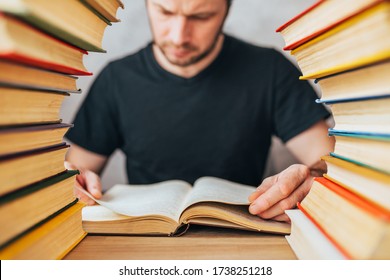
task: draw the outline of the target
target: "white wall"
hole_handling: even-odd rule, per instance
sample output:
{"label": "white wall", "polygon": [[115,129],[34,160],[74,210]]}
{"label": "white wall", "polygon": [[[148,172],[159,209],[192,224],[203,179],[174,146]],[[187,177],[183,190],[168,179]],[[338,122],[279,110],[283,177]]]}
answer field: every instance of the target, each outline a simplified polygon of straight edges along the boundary
{"label": "white wall", "polygon": [[[118,16],[122,21],[107,27],[102,45],[108,52],[103,54],[91,52],[84,60],[88,70],[92,71],[95,75],[91,77],[79,77],[78,85],[84,92],[80,95],[72,95],[66,99],[62,108],[62,117],[64,122],[71,122],[96,75],[108,61],[124,56],[145,46],[151,37],[145,6],[145,0],[124,0],[125,9],[118,12]],[[275,29],[301,11],[315,2],[317,0],[233,0],[233,4],[225,26],[225,31],[237,37],[256,44],[273,47],[282,51],[284,42],[280,34],[276,33]],[[109,187],[116,183],[124,183],[126,180],[124,156],[119,151],[114,154],[102,175],[103,188]],[[285,148],[275,138],[272,150],[272,160],[269,164],[267,173],[270,174],[279,171],[295,161]],[[285,53],[288,58],[292,59],[289,54]]]}

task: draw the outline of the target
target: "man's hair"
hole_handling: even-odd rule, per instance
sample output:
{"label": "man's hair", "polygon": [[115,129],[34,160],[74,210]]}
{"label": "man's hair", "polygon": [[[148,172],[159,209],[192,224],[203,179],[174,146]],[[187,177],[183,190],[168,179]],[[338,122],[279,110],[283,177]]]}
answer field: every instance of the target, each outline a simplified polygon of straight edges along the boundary
{"label": "man's hair", "polygon": [[232,0],[227,0],[228,7],[229,6],[230,6],[232,2]]}

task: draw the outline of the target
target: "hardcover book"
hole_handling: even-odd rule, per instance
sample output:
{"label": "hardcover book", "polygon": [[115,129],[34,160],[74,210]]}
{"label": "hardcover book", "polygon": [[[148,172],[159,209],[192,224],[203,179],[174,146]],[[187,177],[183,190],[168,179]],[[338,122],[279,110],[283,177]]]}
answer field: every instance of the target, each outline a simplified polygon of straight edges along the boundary
{"label": "hardcover book", "polygon": [[74,171],[68,171],[28,186],[15,192],[0,197],[0,222],[2,226],[2,230],[0,236],[0,247],[3,247],[11,241],[16,239],[23,233],[43,220],[47,219],[61,209],[65,207],[76,199],[74,195],[74,187],[75,177],[78,173]]}
{"label": "hardcover book", "polygon": [[0,11],[13,15],[55,37],[61,40],[85,50],[100,52],[105,52],[102,48],[102,40],[105,29],[110,23],[102,17],[100,17],[79,0],[57,0],[53,1],[41,0],[0,0]]}
{"label": "hardcover book", "polygon": [[390,212],[366,200],[343,187],[323,177],[319,177],[314,180],[312,187],[307,195],[298,206],[303,212],[327,237],[344,255],[351,259],[390,259]]}
{"label": "hardcover book", "polygon": [[320,87],[321,91],[321,99],[317,102],[328,103],[332,103],[346,101],[355,99],[356,100],[369,97],[381,97],[389,94],[390,90],[390,81],[388,78],[390,75],[390,60],[382,62],[351,70],[319,79],[315,81]]}
{"label": "hardcover book", "polygon": [[25,151],[59,145],[59,144],[63,143],[63,138],[65,134],[73,125],[62,123],[56,124],[40,125],[8,127],[0,128],[0,157],[7,154],[12,154]]}
{"label": "hardcover book", "polygon": [[124,8],[122,1],[118,0],[81,0],[83,1],[89,5],[99,13],[110,22],[117,22],[121,21],[117,18],[116,14],[119,7]]}
{"label": "hardcover book", "polygon": [[275,32],[280,32],[284,39],[286,44],[283,50],[290,50],[294,49],[320,35],[346,20],[380,2],[384,0],[344,0],[340,1],[330,0],[320,0],[278,28]]}
{"label": "hardcover book", "polygon": [[80,202],[69,206],[68,208],[42,223],[40,223],[10,244],[0,250],[0,259],[5,260],[46,260],[61,259],[77,245],[86,235],[86,234],[82,227],[81,218],[81,211],[84,204]]}
{"label": "hardcover book", "polygon": [[390,174],[390,158],[385,155],[390,155],[390,134],[381,134],[369,133],[371,134],[356,132],[357,133],[343,132],[331,129],[328,135],[334,136],[336,141],[334,152],[333,152],[337,157],[346,159],[347,161],[354,162],[372,169],[380,170],[381,172]]}
{"label": "hardcover book", "polygon": [[31,90],[3,87],[0,86],[0,126],[7,126],[39,124],[57,123],[61,122],[60,113],[61,106],[66,96],[70,96],[68,93],[64,93],[36,90]]}
{"label": "hardcover book", "polygon": [[357,132],[370,134],[390,134],[390,93],[382,96],[353,99],[347,101],[328,103],[330,105],[335,124],[333,129],[339,131]]}
{"label": "hardcover book", "polygon": [[390,211],[390,175],[358,164],[330,156],[321,157],[325,162],[327,166],[327,172],[324,177],[340,185],[374,204],[386,209],[386,211]]}
{"label": "hardcover book", "polygon": [[308,217],[304,215],[302,211],[298,209],[291,209],[285,211],[291,221],[291,234],[286,236],[286,239],[296,255],[298,259],[309,260],[342,260],[346,258],[311,221]]}
{"label": "hardcover book", "polygon": [[50,70],[73,75],[92,75],[86,69],[83,63],[83,57],[87,52],[66,43],[48,35],[37,29],[17,19],[0,12],[0,24],[2,31],[0,34],[0,58],[18,62]]}
{"label": "hardcover book", "polygon": [[346,21],[338,25],[319,36],[296,48],[290,53],[295,57],[303,75],[300,79],[315,79],[363,66],[385,60],[390,58],[390,27],[390,1],[381,1],[380,3],[358,14]]}
{"label": "hardcover book", "polygon": [[7,154],[0,156],[0,196],[16,190],[49,177],[65,171],[64,162],[65,155],[70,145],[62,144],[54,146],[32,150],[11,154]]}
{"label": "hardcover book", "polygon": [[0,86],[5,86],[19,88],[43,90],[63,92],[74,93],[80,93],[82,90],[77,89],[76,82],[78,78],[73,76],[63,74],[44,70],[38,68],[20,64],[13,63],[9,61],[0,60]]}

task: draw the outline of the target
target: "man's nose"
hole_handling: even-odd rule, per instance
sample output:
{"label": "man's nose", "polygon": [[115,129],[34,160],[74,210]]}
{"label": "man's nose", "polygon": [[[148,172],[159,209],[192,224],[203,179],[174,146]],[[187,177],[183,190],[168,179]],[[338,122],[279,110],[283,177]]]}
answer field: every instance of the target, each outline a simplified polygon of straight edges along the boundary
{"label": "man's nose", "polygon": [[172,26],[170,34],[170,38],[172,43],[178,46],[182,45],[188,42],[190,38],[190,28],[188,20],[185,16],[177,16],[173,22],[173,26]]}

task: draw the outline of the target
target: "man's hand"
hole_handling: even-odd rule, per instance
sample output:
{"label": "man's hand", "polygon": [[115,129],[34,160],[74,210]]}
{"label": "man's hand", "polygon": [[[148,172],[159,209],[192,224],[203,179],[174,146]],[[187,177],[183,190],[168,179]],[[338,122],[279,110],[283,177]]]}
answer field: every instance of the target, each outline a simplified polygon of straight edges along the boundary
{"label": "man's hand", "polygon": [[99,199],[102,197],[102,188],[100,178],[97,174],[90,170],[77,168],[69,162],[65,161],[65,169],[79,170],[80,174],[76,176],[75,189],[75,196],[81,200],[89,205],[95,204],[95,201],[88,196],[79,189],[83,189],[90,193],[94,198]]}
{"label": "man's hand", "polygon": [[310,189],[313,181],[313,176],[318,174],[311,174],[311,169],[305,165],[299,164],[294,164],[278,174],[264,179],[260,186],[249,197],[250,204],[249,211],[251,214],[256,215],[264,219],[271,219],[279,221],[289,221],[288,216],[283,212],[288,209],[295,208],[297,203],[301,201],[306,196]]}

